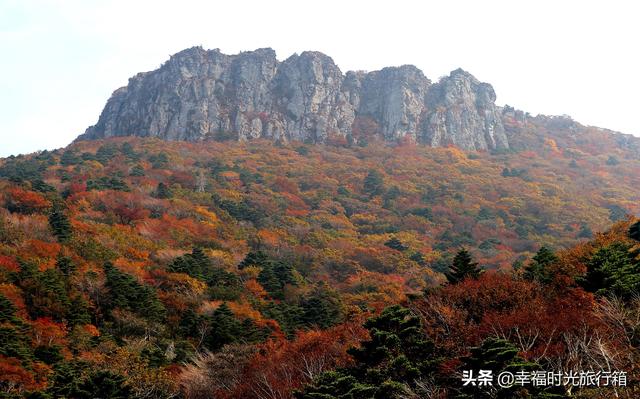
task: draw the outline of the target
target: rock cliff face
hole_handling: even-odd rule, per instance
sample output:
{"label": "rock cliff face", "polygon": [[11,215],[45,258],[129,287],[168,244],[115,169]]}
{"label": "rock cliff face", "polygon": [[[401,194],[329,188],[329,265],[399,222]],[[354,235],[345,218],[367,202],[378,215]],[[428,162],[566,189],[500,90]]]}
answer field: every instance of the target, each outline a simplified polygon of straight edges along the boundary
{"label": "rock cliff face", "polygon": [[411,140],[433,146],[455,145],[468,150],[501,149],[509,146],[498,108],[495,104],[495,93],[489,84],[480,82],[468,73],[459,69],[434,84],[417,68],[409,65],[385,68],[379,71],[342,73],[330,57],[318,52],[304,52],[279,62],[273,49],[260,49],[235,55],[226,55],[217,50],[207,50],[196,47],[175,54],[157,70],[139,74],[131,78],[128,85],[115,91],[105,107],[96,125],[89,127],[79,140],[118,136],[153,136],[168,140],[197,141],[216,138],[293,140],[324,142],[334,139],[358,142],[375,135],[388,141]]}
{"label": "rock cliff face", "polygon": [[502,122],[501,113],[495,105],[496,95],[491,85],[480,82],[467,72],[457,68],[450,76],[431,86],[427,94],[427,115],[423,120],[424,140],[434,146],[441,146],[447,144],[453,144],[464,149],[479,149],[483,150],[501,148],[508,148],[508,142]]}

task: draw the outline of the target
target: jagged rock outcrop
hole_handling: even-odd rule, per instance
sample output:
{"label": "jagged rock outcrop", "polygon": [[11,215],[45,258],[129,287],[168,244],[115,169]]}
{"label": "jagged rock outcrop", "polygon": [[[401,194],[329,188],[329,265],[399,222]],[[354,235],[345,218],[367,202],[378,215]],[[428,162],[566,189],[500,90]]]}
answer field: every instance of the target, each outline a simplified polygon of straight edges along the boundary
{"label": "jagged rock outcrop", "polygon": [[393,140],[407,136],[411,137],[417,140],[422,136],[420,129],[420,122],[425,109],[425,98],[430,82],[418,68],[409,65],[398,67],[390,67],[364,75],[362,81],[360,100],[356,107],[358,116],[369,117],[377,122],[382,136],[387,140]]}
{"label": "jagged rock outcrop", "polygon": [[[272,84],[273,108],[264,107],[262,112],[267,112],[269,121],[273,121],[278,134],[274,135],[280,138],[324,142],[330,134],[336,135],[347,134],[355,117],[353,108],[342,91],[343,74],[330,57],[318,52],[305,52],[300,55],[293,55],[281,63]],[[238,131],[241,137],[243,132]]]}
{"label": "jagged rock outcrop", "polygon": [[379,71],[342,73],[330,57],[318,52],[304,52],[279,62],[273,49],[260,49],[235,55],[226,55],[217,50],[205,50],[198,46],[175,54],[157,70],[139,74],[131,78],[128,85],[115,91],[105,107],[96,125],[89,127],[79,140],[118,136],[153,136],[168,140],[196,141],[216,138],[294,140],[321,142],[334,138],[357,141],[376,135],[388,141],[408,139],[434,146],[455,145],[467,150],[483,150],[509,147],[492,86],[480,82],[467,72],[457,70],[433,85],[417,67],[409,65],[385,68]]}
{"label": "jagged rock outcrop", "polygon": [[423,121],[424,141],[436,147],[448,144],[452,144],[462,148],[483,150],[499,148],[508,148],[508,140],[502,122],[501,113],[495,105],[496,95],[491,85],[480,82],[470,74],[461,69],[457,69],[431,87],[427,95],[427,114]]}

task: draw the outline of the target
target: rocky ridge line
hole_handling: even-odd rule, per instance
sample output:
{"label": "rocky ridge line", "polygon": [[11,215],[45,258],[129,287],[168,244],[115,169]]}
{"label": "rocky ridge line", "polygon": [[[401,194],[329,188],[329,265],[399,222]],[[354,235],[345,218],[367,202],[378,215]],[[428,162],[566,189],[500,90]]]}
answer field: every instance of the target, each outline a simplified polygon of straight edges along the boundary
{"label": "rocky ridge line", "polygon": [[342,72],[330,57],[318,52],[295,54],[283,61],[278,61],[274,50],[266,48],[229,56],[218,51],[194,47],[175,54],[157,70],[138,74],[130,79],[128,85],[115,91],[107,103],[96,125],[89,127],[79,139],[96,139],[117,136],[152,136],[167,140],[199,141],[208,139],[233,138],[240,140],[259,138],[288,141],[324,142],[338,140],[357,143],[375,135],[387,141],[411,140],[436,147],[454,145],[467,150],[488,150],[510,148],[493,87],[459,68],[434,84],[416,67],[409,65],[385,68],[374,72]]}

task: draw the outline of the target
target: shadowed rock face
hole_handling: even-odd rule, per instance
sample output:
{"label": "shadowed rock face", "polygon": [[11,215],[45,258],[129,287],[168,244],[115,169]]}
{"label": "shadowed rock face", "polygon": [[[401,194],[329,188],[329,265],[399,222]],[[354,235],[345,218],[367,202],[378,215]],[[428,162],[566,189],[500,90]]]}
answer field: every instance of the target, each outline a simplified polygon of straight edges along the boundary
{"label": "shadowed rock face", "polygon": [[196,47],[175,54],[157,70],[139,74],[130,79],[128,85],[115,91],[105,107],[96,125],[89,127],[79,139],[93,139],[117,136],[152,136],[168,140],[197,141],[214,138],[294,140],[324,142],[330,139],[362,140],[373,134],[388,141],[408,139],[434,146],[454,145],[470,150],[508,148],[509,144],[502,123],[493,88],[488,84],[480,82],[468,73],[459,69],[434,84],[416,67],[409,65],[385,68],[379,71],[342,73],[330,57],[318,52],[304,52],[279,62],[273,49],[260,49],[235,55],[226,55],[217,50],[207,50]]}

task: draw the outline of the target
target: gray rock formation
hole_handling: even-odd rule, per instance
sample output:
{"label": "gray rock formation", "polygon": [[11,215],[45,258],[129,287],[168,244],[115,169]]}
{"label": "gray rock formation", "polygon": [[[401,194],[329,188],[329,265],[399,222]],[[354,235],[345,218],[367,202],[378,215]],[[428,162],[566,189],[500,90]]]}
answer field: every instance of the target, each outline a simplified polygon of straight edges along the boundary
{"label": "gray rock formation", "polygon": [[450,73],[449,77],[443,78],[438,83],[431,86],[427,94],[427,113],[423,121],[424,141],[435,147],[452,144],[461,148],[483,150],[501,148],[508,148],[508,140],[502,122],[501,112],[495,105],[496,95],[491,85],[480,82],[467,72],[458,69]]}
{"label": "gray rock formation", "polygon": [[157,70],[139,74],[130,79],[128,85],[115,91],[105,107],[96,125],[89,127],[79,140],[119,136],[153,136],[168,140],[197,141],[216,138],[293,140],[323,142],[334,139],[357,141],[377,136],[387,141],[408,139],[434,146],[454,145],[470,150],[508,148],[509,144],[502,125],[499,108],[495,104],[495,93],[490,85],[480,82],[467,72],[457,70],[433,85],[415,66],[391,67],[372,72],[348,72],[344,75],[330,57],[318,52],[304,52],[279,62],[273,49],[260,49],[235,55],[226,55],[217,50],[204,50],[199,46],[175,54]]}
{"label": "gray rock formation", "polygon": [[420,70],[413,66],[407,65],[399,67],[390,67],[366,74],[362,80],[362,88],[359,102],[356,107],[358,116],[369,117],[376,121],[379,126],[380,132],[386,140],[393,140],[407,136],[420,141],[422,135],[420,124],[425,108],[425,100],[428,89],[431,83]]}

